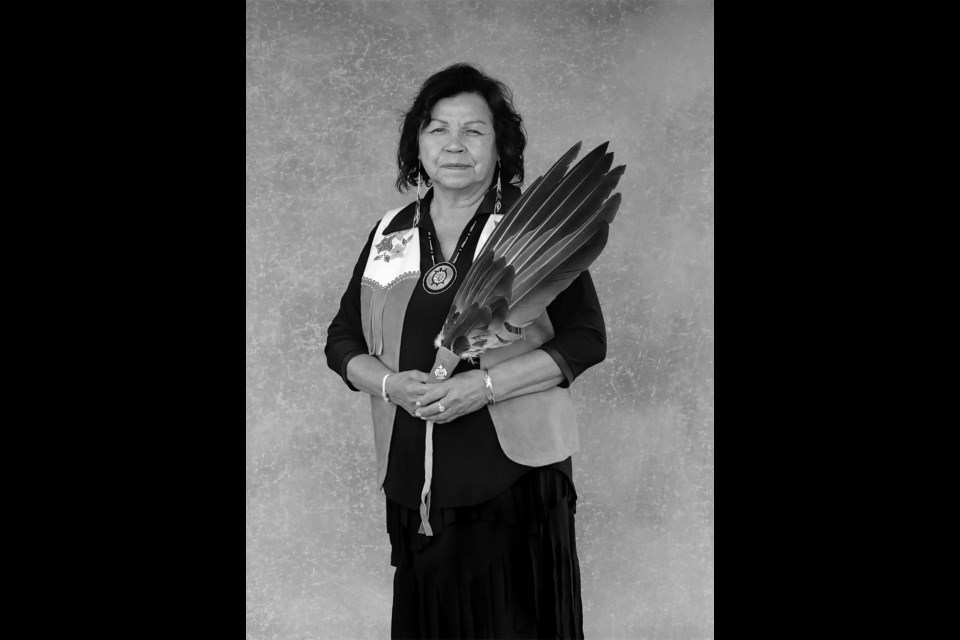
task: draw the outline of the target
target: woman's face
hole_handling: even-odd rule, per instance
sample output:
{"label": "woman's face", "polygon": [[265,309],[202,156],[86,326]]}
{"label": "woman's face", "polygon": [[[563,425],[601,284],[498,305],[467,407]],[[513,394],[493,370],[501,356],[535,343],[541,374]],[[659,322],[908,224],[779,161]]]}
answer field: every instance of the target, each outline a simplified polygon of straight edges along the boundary
{"label": "woman's face", "polygon": [[497,161],[496,141],[492,114],[483,97],[472,93],[464,93],[438,101],[433,109],[430,120],[419,136],[420,162],[436,188],[468,194],[477,191],[485,191],[490,184]]}

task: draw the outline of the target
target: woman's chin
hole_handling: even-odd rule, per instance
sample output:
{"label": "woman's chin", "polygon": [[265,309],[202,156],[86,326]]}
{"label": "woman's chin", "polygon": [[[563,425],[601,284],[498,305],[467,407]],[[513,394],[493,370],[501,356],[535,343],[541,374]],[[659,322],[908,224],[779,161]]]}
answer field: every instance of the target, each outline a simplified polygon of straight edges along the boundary
{"label": "woman's chin", "polygon": [[461,177],[457,176],[443,176],[433,181],[435,186],[439,186],[441,190],[452,191],[468,191],[481,189],[485,186],[472,175],[468,176],[465,175]]}

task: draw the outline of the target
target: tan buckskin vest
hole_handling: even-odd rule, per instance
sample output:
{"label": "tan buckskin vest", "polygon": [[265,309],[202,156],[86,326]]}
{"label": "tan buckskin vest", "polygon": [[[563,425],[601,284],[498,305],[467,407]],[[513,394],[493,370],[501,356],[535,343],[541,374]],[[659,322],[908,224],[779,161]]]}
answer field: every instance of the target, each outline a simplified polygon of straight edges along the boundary
{"label": "tan buckskin vest", "polygon": [[[420,278],[420,245],[418,228],[410,227],[384,236],[383,232],[403,207],[389,211],[383,218],[374,235],[361,283],[361,315],[363,333],[372,355],[379,358],[390,370],[397,371],[404,316],[412,293]],[[501,446],[507,457],[520,464],[537,467],[561,461],[579,450],[579,439],[575,413],[568,389],[554,387],[547,390],[529,394],[487,405]],[[555,333],[545,310],[537,320],[526,328],[524,338],[508,346],[489,350],[480,357],[481,367],[491,368],[496,364],[535,349],[551,339]],[[377,488],[383,487],[397,405],[384,402],[380,396],[370,395],[377,462]],[[481,232],[474,257],[480,252],[502,215],[498,214],[489,217]]]}

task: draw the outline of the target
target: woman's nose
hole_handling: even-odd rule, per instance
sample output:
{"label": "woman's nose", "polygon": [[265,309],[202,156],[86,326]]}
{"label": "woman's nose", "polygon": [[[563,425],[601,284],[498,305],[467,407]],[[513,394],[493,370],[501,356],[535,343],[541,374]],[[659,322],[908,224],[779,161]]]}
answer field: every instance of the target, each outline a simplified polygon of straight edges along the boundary
{"label": "woman's nose", "polygon": [[464,147],[460,138],[459,134],[453,133],[448,140],[444,148],[447,152],[457,152],[462,151]]}

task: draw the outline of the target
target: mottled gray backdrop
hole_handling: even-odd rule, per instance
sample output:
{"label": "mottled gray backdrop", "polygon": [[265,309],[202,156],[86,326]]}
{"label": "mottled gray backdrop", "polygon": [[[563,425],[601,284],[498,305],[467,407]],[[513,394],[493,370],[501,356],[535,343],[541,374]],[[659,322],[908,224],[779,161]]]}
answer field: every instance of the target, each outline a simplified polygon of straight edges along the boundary
{"label": "mottled gray backdrop", "polygon": [[574,458],[585,631],[589,638],[711,638],[714,634],[714,454],[714,52],[714,3],[697,1],[418,1],[248,0],[246,6],[246,631],[249,639],[388,638],[392,579],[382,494],[376,488],[371,424],[366,396],[350,392],[324,362],[325,335],[366,235],[385,211],[411,201],[394,190],[397,117],[426,76],[455,61],[473,62],[511,87],[528,130],[527,185],[578,139],[587,150],[606,140],[628,171],[619,184],[624,199],[606,250],[592,269],[608,326],[609,357],[573,384],[583,448]]}

